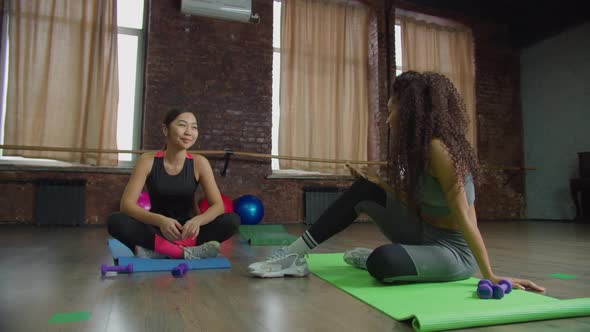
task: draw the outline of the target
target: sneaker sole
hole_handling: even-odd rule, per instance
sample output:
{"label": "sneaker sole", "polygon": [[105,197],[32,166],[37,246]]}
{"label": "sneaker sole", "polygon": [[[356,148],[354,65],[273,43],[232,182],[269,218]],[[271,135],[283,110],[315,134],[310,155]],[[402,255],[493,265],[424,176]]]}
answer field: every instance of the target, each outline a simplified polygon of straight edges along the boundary
{"label": "sneaker sole", "polygon": [[260,272],[250,271],[250,275],[261,278],[270,278],[291,277],[305,277],[309,275],[309,271],[307,270],[305,271],[287,271],[265,272]]}

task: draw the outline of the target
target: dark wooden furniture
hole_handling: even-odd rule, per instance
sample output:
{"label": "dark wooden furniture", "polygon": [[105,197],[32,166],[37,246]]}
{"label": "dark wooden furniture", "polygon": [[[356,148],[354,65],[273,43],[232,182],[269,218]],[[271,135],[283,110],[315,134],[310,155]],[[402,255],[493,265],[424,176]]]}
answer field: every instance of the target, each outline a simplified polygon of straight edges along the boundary
{"label": "dark wooden furniture", "polygon": [[590,219],[590,177],[588,178],[578,178],[570,180],[570,191],[575,204],[576,210],[576,220],[585,219]]}
{"label": "dark wooden furniture", "polygon": [[570,179],[570,190],[576,209],[576,220],[590,220],[590,152],[578,152],[579,170],[580,178]]}

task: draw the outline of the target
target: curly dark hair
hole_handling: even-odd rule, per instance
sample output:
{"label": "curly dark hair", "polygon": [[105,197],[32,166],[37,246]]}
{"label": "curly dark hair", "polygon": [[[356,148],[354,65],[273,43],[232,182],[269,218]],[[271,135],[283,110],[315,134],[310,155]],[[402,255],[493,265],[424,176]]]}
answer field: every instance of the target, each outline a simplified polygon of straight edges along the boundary
{"label": "curly dark hair", "polygon": [[404,195],[412,207],[420,205],[417,201],[416,193],[419,177],[429,168],[431,140],[440,139],[447,148],[455,167],[455,176],[463,182],[465,174],[471,174],[475,180],[479,174],[479,169],[477,159],[473,150],[466,138],[468,124],[465,103],[449,79],[442,75],[432,72],[421,73],[413,71],[407,71],[396,77],[393,87],[393,100],[397,109],[397,113],[392,125],[392,156],[390,162],[389,179],[395,190]]}

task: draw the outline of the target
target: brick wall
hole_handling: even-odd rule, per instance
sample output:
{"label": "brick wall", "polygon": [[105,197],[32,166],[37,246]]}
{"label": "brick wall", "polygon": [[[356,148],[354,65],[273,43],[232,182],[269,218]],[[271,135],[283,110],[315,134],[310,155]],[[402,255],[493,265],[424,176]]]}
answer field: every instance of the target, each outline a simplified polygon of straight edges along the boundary
{"label": "brick wall", "polygon": [[36,179],[86,179],[85,206],[86,217],[84,221],[85,224],[99,224],[104,223],[106,217],[119,209],[119,201],[129,176],[125,174],[117,174],[77,172],[30,171],[1,171],[0,177],[0,222],[32,222],[35,204],[35,186],[32,182]]}
{"label": "brick wall", "polygon": [[480,23],[474,26],[476,69],[477,126],[478,152],[480,163],[491,166],[484,169],[484,180],[478,187],[478,215],[484,219],[518,219],[526,217],[526,202],[524,190],[524,173],[518,170],[502,169],[503,166],[516,167],[524,166],[522,111],[520,101],[520,73],[519,52],[511,47],[509,35],[505,27]]}
{"label": "brick wall", "polygon": [[[196,110],[200,124],[200,137],[195,148],[205,150],[229,148],[239,151],[271,153],[272,17],[272,0],[253,0],[253,8],[261,17],[261,24],[250,24],[187,16],[180,13],[178,0],[150,1],[152,7],[149,20],[146,56],[144,123],[142,134],[143,149],[159,149],[164,142],[159,123],[168,108],[180,107]],[[503,26],[471,20],[448,13],[435,12],[403,3],[404,8],[461,20],[473,28],[475,40],[478,135],[479,156],[483,163],[498,165],[522,165],[522,134],[518,74],[518,52],[511,48],[509,35]],[[219,158],[210,158],[221,191],[233,198],[246,194],[258,195],[266,205],[265,223],[299,222],[303,220],[303,187],[320,185],[347,186],[351,181],[318,180],[266,179],[271,172],[269,160],[237,159],[231,161],[226,177],[219,176],[224,161]],[[387,32],[393,37],[393,30],[386,31],[383,0],[364,0],[375,8],[369,33],[379,41],[370,43],[370,54],[375,57],[370,64],[371,82],[370,105],[372,121],[378,126],[378,133],[373,135],[374,149],[370,151],[372,159],[385,159],[387,130],[383,124],[387,92],[386,78],[387,74],[385,42]],[[0,179],[44,177],[83,177],[88,179],[86,211],[88,223],[102,223],[108,214],[118,209],[118,202],[128,178],[127,174],[38,172],[19,171],[0,171]],[[486,172],[487,181],[478,186],[478,212],[481,219],[524,218],[523,184],[521,173],[494,169]],[[0,221],[32,221],[33,184],[0,184]]]}
{"label": "brick wall", "polygon": [[[179,12],[177,0],[153,1],[147,44],[145,108],[143,137],[144,149],[155,149],[162,146],[163,142],[160,126],[161,121],[168,108],[179,107],[194,110],[197,114],[200,128],[200,136],[195,148],[201,150],[222,150],[227,147],[237,151],[271,154],[272,104],[272,0],[253,0],[253,11],[259,14],[261,20],[259,24],[249,24],[198,17],[186,16]],[[225,178],[219,175],[224,165],[223,159],[210,157],[220,191],[233,198],[246,194],[256,195],[265,203],[265,222],[277,223],[296,222],[303,220],[303,187],[320,185],[341,186],[349,185],[351,181],[320,180],[266,179],[271,173],[270,160],[232,158]],[[380,41],[372,44],[371,54],[377,57],[370,65],[371,81],[375,82],[371,96],[372,120],[378,130],[374,136],[375,148],[371,151],[374,159],[385,159],[384,138],[387,132],[382,120],[387,104],[383,93],[386,89],[385,79],[384,18],[381,1],[371,1],[375,9],[371,24],[371,34]]]}

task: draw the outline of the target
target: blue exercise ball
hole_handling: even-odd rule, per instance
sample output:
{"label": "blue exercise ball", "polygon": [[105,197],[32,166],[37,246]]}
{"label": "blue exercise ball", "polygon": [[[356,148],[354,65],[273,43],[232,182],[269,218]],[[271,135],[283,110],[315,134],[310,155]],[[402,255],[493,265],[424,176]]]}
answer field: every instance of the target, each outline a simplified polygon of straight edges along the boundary
{"label": "blue exercise ball", "polygon": [[238,198],[234,203],[234,212],[238,214],[241,219],[241,223],[245,225],[254,225],[260,223],[264,216],[264,207],[261,201],[256,196],[250,195],[245,195]]}

